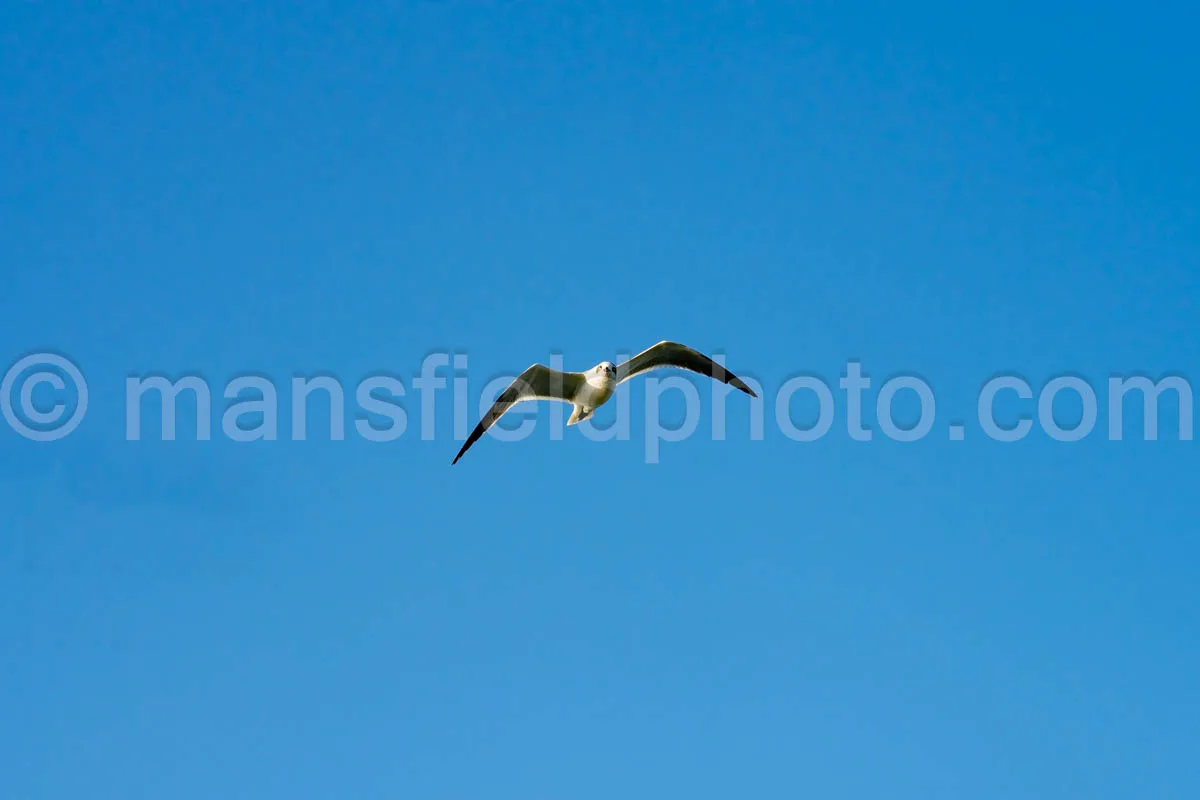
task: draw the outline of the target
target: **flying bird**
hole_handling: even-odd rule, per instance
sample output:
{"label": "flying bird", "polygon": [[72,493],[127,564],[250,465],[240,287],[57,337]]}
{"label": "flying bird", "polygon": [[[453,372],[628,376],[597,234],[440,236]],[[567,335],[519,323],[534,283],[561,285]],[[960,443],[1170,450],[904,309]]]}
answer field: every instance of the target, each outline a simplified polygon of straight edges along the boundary
{"label": "flying bird", "polygon": [[678,368],[708,376],[739,389],[753,397],[758,397],[742,380],[704,354],[678,343],[662,341],[619,365],[605,360],[586,372],[558,372],[538,363],[530,366],[500,395],[469,436],[451,463],[456,464],[466,451],[505,413],[516,403],[531,400],[553,400],[571,404],[574,410],[566,424],[574,425],[591,417],[595,411],[612,397],[617,386],[630,378],[649,371],[664,368]]}

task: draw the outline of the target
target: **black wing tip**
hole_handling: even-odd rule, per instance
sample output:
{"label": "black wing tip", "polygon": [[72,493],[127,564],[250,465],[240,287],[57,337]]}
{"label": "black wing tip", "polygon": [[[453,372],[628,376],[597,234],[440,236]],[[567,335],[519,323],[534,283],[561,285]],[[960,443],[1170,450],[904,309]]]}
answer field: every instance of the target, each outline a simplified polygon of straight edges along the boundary
{"label": "black wing tip", "polygon": [[739,379],[738,379],[733,382],[734,386],[752,397],[757,399],[758,395],[747,385]]}
{"label": "black wing tip", "polygon": [[738,389],[754,398],[759,396],[745,383],[741,379],[731,375],[728,383]]}
{"label": "black wing tip", "polygon": [[730,371],[721,367],[721,371],[714,376],[721,381],[738,389],[754,398],[758,398],[758,395],[739,377]]}

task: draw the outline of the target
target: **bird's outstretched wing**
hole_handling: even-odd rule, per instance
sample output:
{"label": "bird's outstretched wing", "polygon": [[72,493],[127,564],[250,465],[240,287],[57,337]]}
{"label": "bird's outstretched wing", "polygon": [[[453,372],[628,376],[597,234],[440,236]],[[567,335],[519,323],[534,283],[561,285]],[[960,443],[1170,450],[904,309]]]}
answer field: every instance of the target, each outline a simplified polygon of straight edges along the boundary
{"label": "bird's outstretched wing", "polygon": [[583,374],[558,372],[542,365],[535,364],[526,369],[505,391],[500,394],[488,412],[479,422],[453,460],[452,465],[505,413],[516,403],[528,400],[556,400],[570,403],[585,380]]}
{"label": "bird's outstretched wing", "polygon": [[758,396],[742,380],[707,356],[684,345],[664,340],[616,367],[618,384],[647,371],[670,367],[679,368],[711,377],[736,388],[754,397]]}

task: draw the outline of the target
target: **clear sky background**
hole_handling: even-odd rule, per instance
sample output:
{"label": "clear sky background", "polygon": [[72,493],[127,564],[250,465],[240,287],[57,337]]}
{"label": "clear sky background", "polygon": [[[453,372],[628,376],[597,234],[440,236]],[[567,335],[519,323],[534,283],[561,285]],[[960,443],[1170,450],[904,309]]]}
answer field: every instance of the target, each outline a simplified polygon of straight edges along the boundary
{"label": "clear sky background", "polygon": [[[1200,790],[1200,555],[1196,510],[1197,441],[1178,441],[1179,416],[1164,404],[1160,442],[1140,441],[1141,412],[1130,411],[1125,442],[1106,441],[1106,404],[1092,437],[1068,445],[1037,431],[1015,445],[989,441],[973,422],[977,391],[994,373],[1017,372],[1035,386],[1068,372],[1103,390],[1109,374],[1195,371],[1200,300],[1200,119],[1195,12],[1181,4],[413,2],[357,5],[6,4],[0,24],[0,370],[26,353],[56,349],[77,362],[92,387],[87,419],[67,440],[31,443],[0,425],[0,794],[3,800],[75,798],[843,798],[1190,797]],[[633,413],[630,441],[550,440],[546,407],[525,442],[484,439],[456,466],[449,390],[437,394],[437,437],[421,441],[419,396],[404,397],[409,429],[397,442],[327,441],[317,401],[307,442],[276,442],[205,441],[124,441],[126,375],[199,373],[219,385],[236,374],[333,374],[349,383],[382,370],[410,381],[430,351],[468,353],[471,391],[557,352],[578,370],[667,338],[726,355],[730,367],[775,391],[790,376],[812,372],[834,386],[851,358],[877,383],[894,373],[920,374],[938,394],[935,431],[918,443],[849,439],[842,393],[832,432],[813,444],[781,436],[769,404],[763,441],[751,440],[748,398],[728,397],[726,440],[712,441],[708,382],[702,380],[700,431],[644,463],[643,382],[627,385]],[[663,419],[678,422],[685,407],[677,392],[662,400]],[[1010,397],[1005,422],[1034,409]],[[968,423],[963,443],[948,440],[953,419]]]}

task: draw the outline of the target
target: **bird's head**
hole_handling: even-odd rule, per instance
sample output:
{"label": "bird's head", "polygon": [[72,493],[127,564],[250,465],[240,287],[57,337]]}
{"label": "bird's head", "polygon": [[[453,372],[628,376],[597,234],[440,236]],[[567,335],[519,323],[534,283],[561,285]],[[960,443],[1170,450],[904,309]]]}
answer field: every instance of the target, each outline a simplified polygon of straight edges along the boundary
{"label": "bird's head", "polygon": [[615,379],[616,375],[616,367],[612,362],[604,361],[597,365],[594,369],[597,374],[602,375],[611,379]]}

